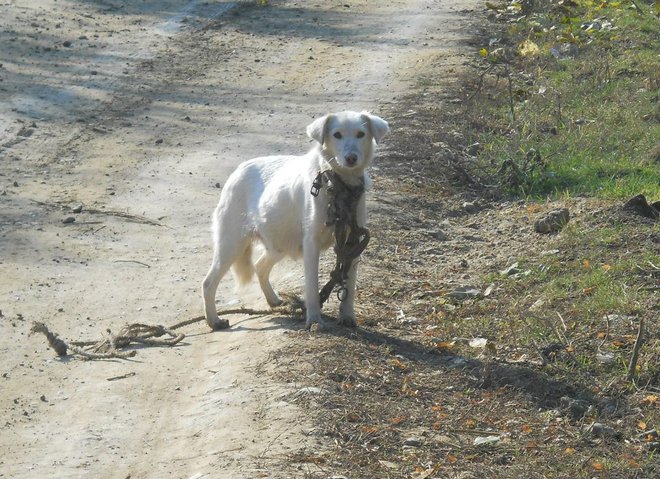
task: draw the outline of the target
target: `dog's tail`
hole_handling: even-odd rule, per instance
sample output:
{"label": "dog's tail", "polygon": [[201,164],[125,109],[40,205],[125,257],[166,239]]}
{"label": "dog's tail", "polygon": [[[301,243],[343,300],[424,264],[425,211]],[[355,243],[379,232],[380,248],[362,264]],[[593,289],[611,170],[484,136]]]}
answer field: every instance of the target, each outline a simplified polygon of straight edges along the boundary
{"label": "dog's tail", "polygon": [[239,255],[232,266],[232,272],[239,286],[243,286],[249,283],[252,279],[254,272],[254,266],[252,262],[252,245],[250,242],[241,255]]}

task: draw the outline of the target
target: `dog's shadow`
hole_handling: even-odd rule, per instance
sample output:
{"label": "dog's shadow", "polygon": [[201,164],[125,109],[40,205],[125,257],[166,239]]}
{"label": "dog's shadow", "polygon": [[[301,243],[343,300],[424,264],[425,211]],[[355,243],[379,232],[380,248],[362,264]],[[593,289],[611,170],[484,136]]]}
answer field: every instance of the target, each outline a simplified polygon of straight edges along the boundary
{"label": "dog's shadow", "polygon": [[[456,371],[464,371],[465,387],[477,387],[487,389],[498,389],[502,387],[508,387],[527,395],[539,407],[545,409],[554,409],[560,407],[563,397],[583,400],[593,403],[597,402],[593,391],[578,379],[556,378],[532,365],[513,364],[502,361],[476,359],[454,354],[449,354],[423,344],[413,339],[408,339],[395,336],[389,331],[376,330],[368,327],[349,328],[337,325],[336,321],[327,316],[325,319],[329,326],[321,334],[331,335],[354,343],[356,347],[386,347],[390,355],[399,355],[414,363],[437,370]],[[293,322],[289,317],[276,318],[274,327],[283,327],[293,329],[304,329],[304,322]]]}
{"label": "dog's shadow", "polygon": [[[486,389],[497,389],[503,387],[509,387],[525,394],[542,409],[551,409],[560,407],[562,397],[585,400],[591,403],[596,403],[594,393],[577,379],[573,381],[565,378],[557,379],[532,365],[514,364],[493,360],[484,360],[446,353],[425,345],[413,339],[398,337],[389,331],[378,330],[363,326],[352,328],[337,324],[336,318],[323,314],[324,326],[322,331],[308,333],[311,340],[315,337],[332,336],[354,343],[355,348],[386,347],[392,356],[399,355],[424,367],[429,367],[435,370],[464,371],[465,387],[478,387]],[[267,331],[280,330],[301,333],[307,330],[303,315],[289,315],[277,313],[253,326],[250,325],[251,317],[243,317],[234,321],[229,328],[221,331],[230,332],[238,330],[257,331]]]}

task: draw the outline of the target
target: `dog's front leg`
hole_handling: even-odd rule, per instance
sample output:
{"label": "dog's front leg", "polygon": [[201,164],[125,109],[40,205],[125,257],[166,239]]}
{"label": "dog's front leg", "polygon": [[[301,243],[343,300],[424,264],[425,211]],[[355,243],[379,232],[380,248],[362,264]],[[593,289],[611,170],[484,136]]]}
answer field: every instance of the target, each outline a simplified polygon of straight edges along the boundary
{"label": "dog's front leg", "polygon": [[321,316],[321,309],[319,291],[319,282],[318,277],[320,250],[317,239],[316,239],[312,233],[305,235],[303,242],[303,257],[304,265],[305,287],[304,295],[305,297],[306,319],[306,327],[309,328],[315,323],[322,327],[324,323]]}
{"label": "dog's front leg", "polygon": [[[360,257],[356,257],[352,262],[345,285],[347,291],[344,300],[340,303],[339,316],[338,320],[339,324],[351,327],[357,326],[354,308],[358,264],[360,261]],[[367,222],[366,200],[363,194],[359,200],[356,211],[357,216],[356,220],[358,225],[364,228]]]}
{"label": "dog's front leg", "polygon": [[346,293],[345,297],[340,303],[338,323],[345,326],[353,327],[357,326],[354,309],[354,303],[356,286],[357,270],[359,261],[359,257],[354,259],[351,265],[345,285],[346,289]]}

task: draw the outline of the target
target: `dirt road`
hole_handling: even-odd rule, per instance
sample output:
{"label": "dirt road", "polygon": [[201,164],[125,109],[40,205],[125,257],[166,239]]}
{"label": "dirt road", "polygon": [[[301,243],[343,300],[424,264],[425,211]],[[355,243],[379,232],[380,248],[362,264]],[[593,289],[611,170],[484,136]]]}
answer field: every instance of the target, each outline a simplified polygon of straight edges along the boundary
{"label": "dirt road", "polygon": [[[84,2],[71,0],[9,1],[4,4],[0,52],[0,408],[0,477],[235,478],[304,476],[310,472],[286,463],[289,452],[324,448],[304,434],[310,427],[296,405],[309,399],[303,384],[281,384],[269,377],[271,353],[292,341],[314,341],[291,318],[233,318],[230,331],[211,333],[203,322],[186,328],[187,339],[176,348],[141,349],[133,360],[91,361],[57,359],[40,335],[28,335],[33,321],[43,321],[68,340],[94,339],[129,322],[170,324],[202,314],[199,286],[211,258],[209,218],[225,178],[240,161],[261,154],[302,152],[310,145],[303,128],[316,116],[342,109],[367,109],[376,113],[415,86],[430,62],[442,62],[448,70],[462,63],[460,41],[470,34],[463,28],[476,0],[322,1],[271,1],[269,7],[243,3],[161,0]],[[229,277],[219,288],[219,307],[238,303],[260,307],[266,306],[255,287],[237,294]],[[284,292],[300,290],[302,273],[299,265],[287,264],[275,270],[277,288]],[[396,124],[389,141],[396,142]]]}

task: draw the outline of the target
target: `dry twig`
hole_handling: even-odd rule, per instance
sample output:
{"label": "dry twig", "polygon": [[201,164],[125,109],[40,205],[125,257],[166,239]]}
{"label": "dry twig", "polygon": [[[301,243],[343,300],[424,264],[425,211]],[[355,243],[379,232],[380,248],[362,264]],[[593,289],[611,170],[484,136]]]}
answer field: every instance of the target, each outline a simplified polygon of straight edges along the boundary
{"label": "dry twig", "polygon": [[639,351],[643,342],[644,332],[644,318],[640,318],[638,333],[634,345],[628,370],[627,380],[630,381],[634,378],[636,370],[638,360],[639,356]]}

